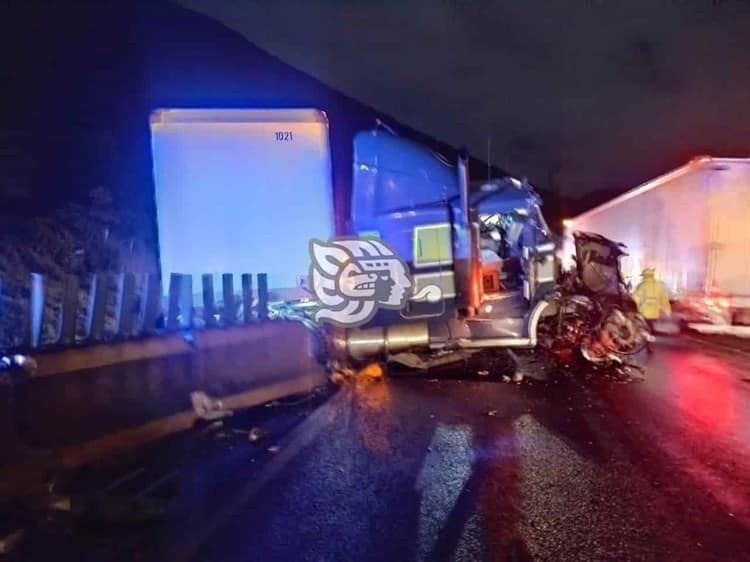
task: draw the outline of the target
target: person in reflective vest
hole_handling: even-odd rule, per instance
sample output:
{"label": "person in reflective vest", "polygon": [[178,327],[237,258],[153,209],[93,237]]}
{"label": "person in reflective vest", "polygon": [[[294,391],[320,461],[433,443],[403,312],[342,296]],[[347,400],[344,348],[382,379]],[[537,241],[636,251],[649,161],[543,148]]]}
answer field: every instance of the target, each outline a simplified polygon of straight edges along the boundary
{"label": "person in reflective vest", "polygon": [[654,321],[667,317],[671,315],[671,309],[668,292],[666,286],[655,278],[655,270],[652,268],[647,268],[642,271],[642,280],[633,293],[633,297],[637,305],[639,311],[646,320],[652,333],[653,333]]}

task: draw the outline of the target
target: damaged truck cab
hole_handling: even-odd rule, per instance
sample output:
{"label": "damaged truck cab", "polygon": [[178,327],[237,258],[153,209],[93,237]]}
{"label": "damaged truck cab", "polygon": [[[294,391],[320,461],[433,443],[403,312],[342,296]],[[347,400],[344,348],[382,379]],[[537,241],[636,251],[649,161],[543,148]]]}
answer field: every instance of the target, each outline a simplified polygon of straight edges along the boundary
{"label": "damaged truck cab", "polygon": [[[548,304],[541,298],[555,283],[555,243],[540,210],[541,200],[527,183],[509,176],[470,185],[467,154],[461,153],[455,165],[425,147],[381,129],[358,133],[354,140],[353,192],[350,229],[356,236],[380,239],[388,244],[408,266],[413,282],[412,297],[402,310],[380,310],[366,326],[339,332],[334,342],[340,353],[356,359],[417,349],[433,350],[535,347],[537,323]],[[427,286],[438,286],[440,297],[427,301],[414,298]]]}

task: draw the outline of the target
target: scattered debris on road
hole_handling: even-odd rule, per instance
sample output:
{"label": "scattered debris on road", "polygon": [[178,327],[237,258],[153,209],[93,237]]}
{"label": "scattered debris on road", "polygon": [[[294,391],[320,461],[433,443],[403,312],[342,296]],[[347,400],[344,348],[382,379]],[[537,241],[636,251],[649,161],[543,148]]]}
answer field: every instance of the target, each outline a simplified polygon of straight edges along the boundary
{"label": "scattered debris on road", "polygon": [[341,371],[334,371],[329,377],[330,382],[338,386],[343,385],[347,378]]}
{"label": "scattered debris on road", "polygon": [[248,433],[248,439],[251,443],[255,443],[265,438],[266,432],[262,428],[258,427],[253,427]]}
{"label": "scattered debris on road", "polygon": [[227,417],[233,415],[233,411],[225,409],[221,400],[212,398],[202,391],[195,391],[190,394],[190,397],[194,413],[203,420],[212,421]]}
{"label": "scattered debris on road", "polygon": [[376,363],[370,363],[358,372],[358,375],[371,378],[383,378],[383,369],[380,364]]}
{"label": "scattered debris on road", "polygon": [[49,506],[51,511],[66,512],[79,517],[90,520],[113,523],[140,522],[161,518],[165,515],[166,506],[164,501],[152,497],[130,496],[114,496],[99,494],[94,495],[59,497],[52,499]]}
{"label": "scattered debris on road", "polygon": [[334,359],[327,363],[328,370],[332,372],[339,372],[343,375],[347,377],[351,376],[355,374],[355,370],[344,362]]}
{"label": "scattered debris on road", "polygon": [[498,411],[494,409],[487,412],[487,415],[491,417],[496,417],[498,413]]}
{"label": "scattered debris on road", "polygon": [[1,538],[0,539],[0,555],[8,554],[15,549],[19,542],[24,538],[25,532],[23,529],[19,529]]}
{"label": "scattered debris on road", "polygon": [[478,369],[477,374],[480,376],[489,376],[489,370],[483,369],[479,370]]}
{"label": "scattered debris on road", "polygon": [[479,354],[479,350],[453,350],[440,353],[421,354],[414,352],[403,352],[388,356],[388,362],[395,363],[413,369],[422,371],[426,371],[437,368],[443,368],[458,364],[462,362],[465,363],[473,356]]}
{"label": "scattered debris on road", "polygon": [[333,360],[328,363],[328,371],[331,373],[329,377],[330,382],[338,386],[344,384],[346,380],[352,378],[355,374],[355,370],[338,360]]}
{"label": "scattered debris on road", "polygon": [[204,437],[211,435],[214,435],[218,432],[223,429],[224,425],[223,420],[218,420],[212,421],[207,423],[208,420],[201,419],[194,427],[197,429],[202,424],[206,424],[198,433],[199,436]]}

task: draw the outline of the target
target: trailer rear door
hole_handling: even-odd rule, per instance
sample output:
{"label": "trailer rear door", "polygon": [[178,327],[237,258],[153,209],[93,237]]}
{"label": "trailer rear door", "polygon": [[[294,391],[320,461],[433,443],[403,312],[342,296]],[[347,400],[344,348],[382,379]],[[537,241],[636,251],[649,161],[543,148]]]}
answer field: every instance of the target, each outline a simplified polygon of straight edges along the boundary
{"label": "trailer rear door", "polygon": [[194,287],[198,287],[202,273],[267,273],[269,288],[274,298],[295,298],[310,295],[298,285],[308,276],[310,264],[308,246],[310,239],[328,239],[334,231],[332,176],[327,117],[317,109],[164,109],[155,111],[151,119],[151,128],[161,270],[165,280],[172,273],[192,274]]}
{"label": "trailer rear door", "polygon": [[737,160],[726,163],[717,162],[712,169],[708,204],[711,227],[710,234],[709,267],[710,290],[732,295],[750,295],[750,162]]}

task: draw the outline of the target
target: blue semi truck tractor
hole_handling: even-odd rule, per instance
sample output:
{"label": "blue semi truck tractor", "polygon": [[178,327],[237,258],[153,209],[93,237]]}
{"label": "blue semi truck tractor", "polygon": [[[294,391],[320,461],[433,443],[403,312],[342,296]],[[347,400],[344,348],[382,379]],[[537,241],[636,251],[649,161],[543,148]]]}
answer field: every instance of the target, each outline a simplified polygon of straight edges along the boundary
{"label": "blue semi truck tractor", "polygon": [[[411,350],[446,350],[494,348],[533,348],[536,344],[538,323],[548,305],[542,297],[555,286],[555,242],[541,212],[541,200],[528,183],[509,176],[472,184],[469,177],[467,155],[461,152],[455,164],[428,149],[383,128],[358,133],[354,140],[354,151],[351,229],[359,237],[384,241],[404,260],[413,281],[411,297],[399,310],[380,310],[366,326],[339,332],[334,340],[339,352],[356,359]],[[418,299],[425,287],[439,287],[439,298]]]}

